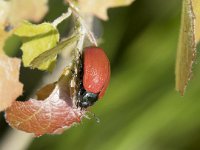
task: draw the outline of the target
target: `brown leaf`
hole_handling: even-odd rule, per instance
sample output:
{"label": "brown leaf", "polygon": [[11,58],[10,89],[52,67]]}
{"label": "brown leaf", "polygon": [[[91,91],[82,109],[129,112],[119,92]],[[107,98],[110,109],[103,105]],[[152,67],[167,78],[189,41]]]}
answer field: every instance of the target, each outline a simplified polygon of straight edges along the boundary
{"label": "brown leaf", "polygon": [[7,25],[5,24],[10,24],[15,25],[19,23],[22,20],[26,19],[37,22],[41,20],[47,12],[48,10],[48,4],[47,6],[48,0],[39,0],[41,1],[35,0],[13,0],[11,1],[0,1],[0,24]]}
{"label": "brown leaf", "polygon": [[[6,110],[6,119],[10,126],[30,133],[34,133],[36,136],[40,136],[44,134],[55,134],[60,133],[66,128],[68,128],[75,124],[80,122],[82,117],[83,117],[85,112],[79,108],[77,108],[73,102],[72,98],[74,93],[74,87],[72,87],[73,75],[69,69],[67,74],[60,79],[53,90],[47,98],[42,101],[39,101],[35,99],[31,99],[27,101],[23,102],[15,101],[12,106]],[[45,90],[47,93],[52,90],[53,85],[49,85],[41,89],[44,93]],[[43,95],[42,98],[46,97],[46,95]]]}
{"label": "brown leaf", "polygon": [[[107,10],[110,8],[124,6],[130,5],[134,0],[78,0],[78,3],[81,13],[83,13],[91,15],[91,14],[95,15],[101,19],[106,20],[108,19]],[[74,1],[72,0],[66,0],[66,1],[71,3]]]}
{"label": "brown leaf", "polygon": [[181,28],[178,47],[177,53],[176,66],[176,90],[179,91],[183,96],[186,87],[191,76],[192,70],[192,66],[196,52],[195,42],[194,27],[194,14],[193,12],[191,0],[184,0],[183,3],[181,24]]}
{"label": "brown leaf", "polygon": [[182,96],[184,93],[189,80],[190,80],[192,73],[192,68],[196,55],[196,46],[198,42],[200,39],[200,1],[198,0],[183,0],[182,13],[181,23],[181,27],[179,39],[177,54],[176,63],[176,90],[180,92]]}
{"label": "brown leaf", "polygon": [[10,58],[4,54],[2,53],[0,53],[0,111],[4,110],[12,104],[12,102],[16,100],[16,98],[22,94],[23,85],[19,82],[19,78],[20,60],[16,58]]}
{"label": "brown leaf", "polygon": [[40,89],[36,94],[37,95],[37,99],[39,100],[43,100],[49,97],[49,96],[53,91],[55,88],[56,84],[52,83],[53,84],[49,84]]}

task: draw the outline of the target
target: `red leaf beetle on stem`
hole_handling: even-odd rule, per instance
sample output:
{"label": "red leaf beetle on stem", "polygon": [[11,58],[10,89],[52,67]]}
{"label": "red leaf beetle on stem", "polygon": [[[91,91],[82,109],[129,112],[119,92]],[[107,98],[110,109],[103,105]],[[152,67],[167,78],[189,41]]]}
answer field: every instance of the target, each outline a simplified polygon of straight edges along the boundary
{"label": "red leaf beetle on stem", "polygon": [[108,86],[110,79],[110,63],[108,58],[103,50],[103,49],[96,47],[86,47],[83,52],[83,58],[82,62],[81,75],[82,79],[81,79],[79,95],[79,99],[77,103],[77,106],[82,108],[86,108],[93,105],[97,100],[103,97],[106,90]]}

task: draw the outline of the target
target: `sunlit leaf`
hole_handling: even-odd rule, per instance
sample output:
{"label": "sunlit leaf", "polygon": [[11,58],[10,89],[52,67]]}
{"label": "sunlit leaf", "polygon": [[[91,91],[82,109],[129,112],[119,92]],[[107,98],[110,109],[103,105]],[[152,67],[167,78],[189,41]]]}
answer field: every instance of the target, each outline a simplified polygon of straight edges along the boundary
{"label": "sunlit leaf", "polygon": [[[78,4],[82,13],[88,14],[92,14],[95,15],[100,18],[104,20],[107,20],[108,19],[107,10],[110,8],[124,6],[130,5],[134,0],[78,0]],[[73,2],[73,0],[67,0],[65,1],[72,2]]]}
{"label": "sunlit leaf", "polygon": [[[37,57],[41,54],[50,49],[51,49],[56,46],[59,40],[59,34],[56,28],[49,23],[44,23],[37,25],[32,24],[28,22],[24,22],[15,30],[14,34],[15,34],[21,37],[23,43],[21,48],[23,52],[22,60],[25,67],[31,67],[31,65],[30,63]],[[51,71],[54,65],[56,59],[56,55],[50,59],[46,62],[41,63],[38,69],[43,70],[49,70]]]}
{"label": "sunlit leaf", "polygon": [[[36,137],[45,134],[56,134],[61,133],[65,129],[69,128],[76,123],[79,123],[84,115],[85,111],[81,110],[75,106],[73,100],[73,96],[75,88],[72,83],[74,76],[70,69],[68,69],[58,82],[53,84],[48,85],[39,91],[39,96],[42,100],[31,99],[27,101],[23,102],[15,101],[12,106],[6,110],[6,119],[10,126],[30,133],[34,133]],[[40,95],[40,94],[44,92],[49,93],[49,95]]]}
{"label": "sunlit leaf", "polygon": [[46,51],[38,56],[39,57],[34,58],[32,62],[31,63],[31,67],[34,68],[41,68],[41,64],[42,65],[47,62],[52,62],[50,61],[57,57],[58,52],[59,53],[66,47],[70,49],[70,47],[74,44],[78,37],[79,36],[74,35],[74,36],[68,38],[62,41],[55,47]]}
{"label": "sunlit leaf", "polygon": [[[181,23],[181,28],[178,46],[176,64],[176,90],[180,92],[182,96],[183,95],[186,87],[191,77],[192,73],[192,66],[195,58],[196,52],[196,48],[197,40],[199,40],[199,33],[197,33],[200,22],[199,23],[199,18],[195,20],[195,16],[198,17],[199,15],[199,11],[200,5],[196,5],[200,2],[196,0],[183,0],[182,14]],[[191,2],[195,2],[194,4]],[[195,11],[192,10],[194,9]]]}

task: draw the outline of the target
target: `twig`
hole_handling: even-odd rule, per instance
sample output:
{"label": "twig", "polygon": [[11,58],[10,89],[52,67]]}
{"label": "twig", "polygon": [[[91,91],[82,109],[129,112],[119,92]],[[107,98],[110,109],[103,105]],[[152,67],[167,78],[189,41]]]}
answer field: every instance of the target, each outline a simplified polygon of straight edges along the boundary
{"label": "twig", "polygon": [[86,31],[86,33],[91,43],[95,45],[96,47],[98,45],[96,39],[93,34],[89,29],[87,25],[83,19],[84,18],[80,17],[80,22],[83,27]]}
{"label": "twig", "polygon": [[82,27],[82,31],[83,29],[85,34],[86,33],[87,36],[91,43],[95,45],[96,47],[98,45],[96,39],[94,35],[91,31],[91,30],[88,26],[88,22],[87,24],[81,15],[80,16],[79,10],[74,4],[70,2],[69,4],[71,8],[73,13],[78,19]]}

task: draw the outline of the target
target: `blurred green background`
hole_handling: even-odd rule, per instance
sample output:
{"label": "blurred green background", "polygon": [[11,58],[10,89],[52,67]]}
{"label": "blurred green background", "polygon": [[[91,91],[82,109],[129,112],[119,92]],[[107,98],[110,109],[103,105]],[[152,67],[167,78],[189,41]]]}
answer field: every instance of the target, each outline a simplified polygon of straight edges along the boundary
{"label": "blurred green background", "polygon": [[[101,119],[100,123],[96,123],[94,118],[90,120],[84,119],[82,123],[66,131],[61,135],[46,135],[35,139],[28,149],[33,150],[129,150],[196,150],[200,149],[200,119],[199,115],[200,111],[200,66],[198,57],[196,63],[193,77],[187,89],[184,97],[181,97],[175,90],[175,75],[174,71],[176,54],[180,23],[181,0],[138,0],[128,7],[117,8],[109,10],[109,20],[105,22],[101,21],[103,42],[101,45],[105,50],[111,62],[112,72],[111,81],[107,92],[102,100],[90,109]],[[66,9],[63,5],[62,0],[50,0],[50,11],[45,19],[50,21],[60,15]],[[27,76],[21,79],[26,81]]]}

